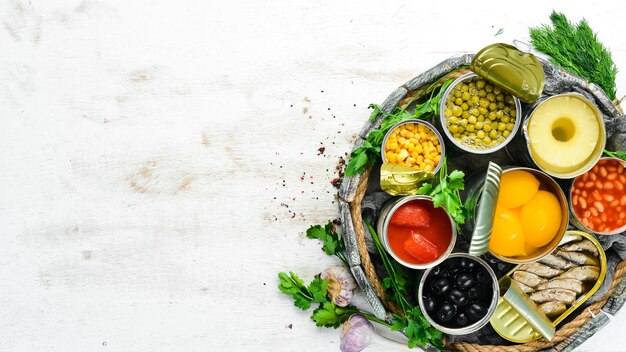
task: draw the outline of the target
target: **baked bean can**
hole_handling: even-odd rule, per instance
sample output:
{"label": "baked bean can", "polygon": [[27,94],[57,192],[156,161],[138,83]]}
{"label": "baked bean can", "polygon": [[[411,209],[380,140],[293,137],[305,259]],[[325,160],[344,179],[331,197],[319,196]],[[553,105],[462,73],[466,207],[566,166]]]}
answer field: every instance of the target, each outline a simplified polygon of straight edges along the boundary
{"label": "baked bean can", "polygon": [[568,193],[568,201],[572,224],[582,231],[603,235],[614,235],[626,231],[626,162],[620,159],[609,157],[602,157],[592,169],[572,180]]}

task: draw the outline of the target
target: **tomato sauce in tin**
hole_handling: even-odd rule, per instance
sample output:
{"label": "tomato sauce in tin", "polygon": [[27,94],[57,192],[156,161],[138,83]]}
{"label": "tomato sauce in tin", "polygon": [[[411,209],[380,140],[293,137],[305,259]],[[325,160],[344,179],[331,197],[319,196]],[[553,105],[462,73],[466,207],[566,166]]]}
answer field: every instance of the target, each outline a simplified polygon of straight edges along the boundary
{"label": "tomato sauce in tin", "polygon": [[427,264],[436,260],[446,252],[452,238],[452,226],[448,214],[441,208],[435,208],[430,200],[416,199],[401,205],[391,217],[387,231],[389,244],[394,253],[402,260],[412,264]]}

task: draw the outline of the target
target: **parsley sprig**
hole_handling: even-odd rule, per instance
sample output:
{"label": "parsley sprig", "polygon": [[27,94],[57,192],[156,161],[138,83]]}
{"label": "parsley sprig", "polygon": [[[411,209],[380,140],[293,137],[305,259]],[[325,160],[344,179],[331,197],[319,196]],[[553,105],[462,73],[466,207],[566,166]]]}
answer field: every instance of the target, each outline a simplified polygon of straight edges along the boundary
{"label": "parsley sprig", "polygon": [[339,307],[327,298],[328,279],[321,279],[318,273],[308,286],[293,272],[288,273],[281,272],[278,274],[279,282],[278,287],[280,291],[290,296],[294,299],[294,305],[300,309],[305,311],[310,309],[315,303],[319,304],[310,317],[319,327],[329,327],[336,328],[340,326],[353,314],[358,313],[363,315],[370,320],[391,328],[391,324],[378,319],[369,312],[364,312],[352,305],[345,307]]}
{"label": "parsley sprig", "polygon": [[306,236],[311,239],[317,239],[323,242],[322,250],[329,255],[334,255],[340,259],[344,264],[348,265],[345,253],[345,246],[338,233],[334,229],[334,225],[332,221],[330,221],[323,227],[320,225],[311,226],[306,232]]}
{"label": "parsley sprig", "polygon": [[413,348],[417,346],[425,347],[429,343],[439,349],[443,349],[442,336],[442,332],[431,326],[424,317],[418,307],[411,304],[407,299],[408,294],[407,289],[407,275],[403,268],[396,262],[391,259],[384,248],[376,232],[366,220],[365,223],[373,238],[376,246],[385,268],[389,276],[383,279],[383,285],[390,293],[388,299],[396,301],[405,315],[393,314],[393,322],[390,328],[393,331],[399,331],[404,333],[409,340],[408,347]]}
{"label": "parsley sprig", "polygon": [[378,129],[372,130],[368,135],[365,141],[364,145],[352,151],[349,161],[344,172],[345,176],[352,176],[362,173],[367,166],[374,165],[380,157],[380,149],[385,135],[391,127],[400,122],[410,119],[420,119],[432,115],[437,115],[439,112],[439,106],[440,100],[447,87],[455,80],[449,79],[445,81],[439,89],[437,94],[435,94],[437,86],[441,83],[442,78],[434,83],[426,89],[426,94],[430,93],[429,98],[422,103],[416,105],[414,112],[407,111],[406,108],[409,104],[403,108],[397,107],[391,112],[384,112],[377,104],[370,104],[368,107],[374,110],[370,116],[370,121],[375,121],[381,114],[385,116]]}
{"label": "parsley sprig", "polygon": [[433,202],[435,207],[443,207],[452,217],[457,224],[463,224],[467,216],[467,211],[463,203],[460,198],[460,191],[464,189],[464,172],[457,170],[453,170],[449,175],[447,172],[447,161],[445,157],[442,165],[438,172],[439,176],[439,182],[434,188],[432,183],[424,183],[418,190],[418,194],[433,196]]}

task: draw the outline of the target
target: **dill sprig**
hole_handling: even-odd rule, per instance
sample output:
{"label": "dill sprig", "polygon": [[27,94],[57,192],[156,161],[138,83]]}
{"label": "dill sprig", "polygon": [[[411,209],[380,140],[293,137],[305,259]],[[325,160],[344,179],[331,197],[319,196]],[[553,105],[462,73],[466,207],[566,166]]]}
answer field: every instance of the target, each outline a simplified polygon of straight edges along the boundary
{"label": "dill sprig", "polygon": [[530,28],[530,36],[532,45],[538,50],[550,55],[550,62],[599,85],[611,100],[616,100],[616,80],[617,68],[612,58],[611,53],[598,39],[585,19],[581,20],[578,24],[574,24],[568,20],[564,14],[553,11],[550,17],[553,27],[546,25],[540,27]]}

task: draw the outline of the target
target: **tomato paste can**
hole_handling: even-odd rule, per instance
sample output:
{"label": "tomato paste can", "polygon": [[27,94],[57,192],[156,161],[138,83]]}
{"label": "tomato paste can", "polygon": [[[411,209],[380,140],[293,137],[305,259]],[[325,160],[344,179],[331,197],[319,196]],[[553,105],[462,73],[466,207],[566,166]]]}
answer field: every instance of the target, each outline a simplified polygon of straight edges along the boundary
{"label": "tomato paste can", "polygon": [[[587,172],[573,179],[567,192],[571,223],[577,228],[584,232],[593,233],[600,235],[614,235],[626,231],[626,161],[611,157],[603,157]],[[622,225],[614,228],[602,228],[611,219]],[[616,170],[607,170],[608,167],[616,167]],[[614,174],[616,178],[610,177],[610,173]],[[582,209],[583,201],[585,209]],[[611,179],[606,179],[608,175]]]}
{"label": "tomato paste can", "polygon": [[[490,320],[496,309],[500,295],[498,280],[494,272],[486,262],[478,257],[464,253],[453,253],[448,256],[444,262],[428,269],[423,275],[419,283],[417,300],[422,313],[429,323],[437,329],[447,334],[462,335],[474,332],[485,326]],[[491,293],[485,292],[482,297],[466,298],[466,302],[455,302],[453,297],[447,298],[456,287],[454,282],[461,275],[467,274],[462,264],[451,263],[452,269],[445,262],[455,260],[474,263],[474,267],[481,271],[481,278],[476,274],[471,274],[482,290],[489,289]],[[483,317],[468,325],[455,327],[442,325],[434,318],[443,304],[454,304],[455,314],[469,314],[469,307],[477,303],[481,304],[484,310]],[[445,293],[437,297],[433,291],[433,287],[428,287],[427,283],[433,285],[433,280],[444,276],[454,288],[449,289],[449,294]],[[437,304],[434,309],[429,309],[429,305]]]}
{"label": "tomato paste can", "polygon": [[[377,232],[385,249],[392,257],[395,260],[407,268],[416,269],[425,269],[436,265],[444,260],[452,251],[456,242],[457,235],[456,224],[451,216],[442,208],[435,208],[432,197],[421,195],[412,195],[392,199],[383,206],[377,220]],[[417,202],[422,204],[430,211],[434,211],[432,221],[440,221],[443,225],[439,226],[435,223],[429,226],[433,229],[444,227],[449,230],[449,233],[444,234],[445,238],[441,239],[437,244],[437,239],[430,238],[431,243],[437,247],[438,251],[438,255],[435,260],[421,263],[411,262],[402,248],[399,249],[396,243],[403,245],[394,238],[390,240],[389,231],[395,231],[398,227],[390,221],[396,212],[404,206],[412,202]],[[432,235],[426,231],[422,234],[426,237]],[[417,233],[423,230],[418,229]]]}

